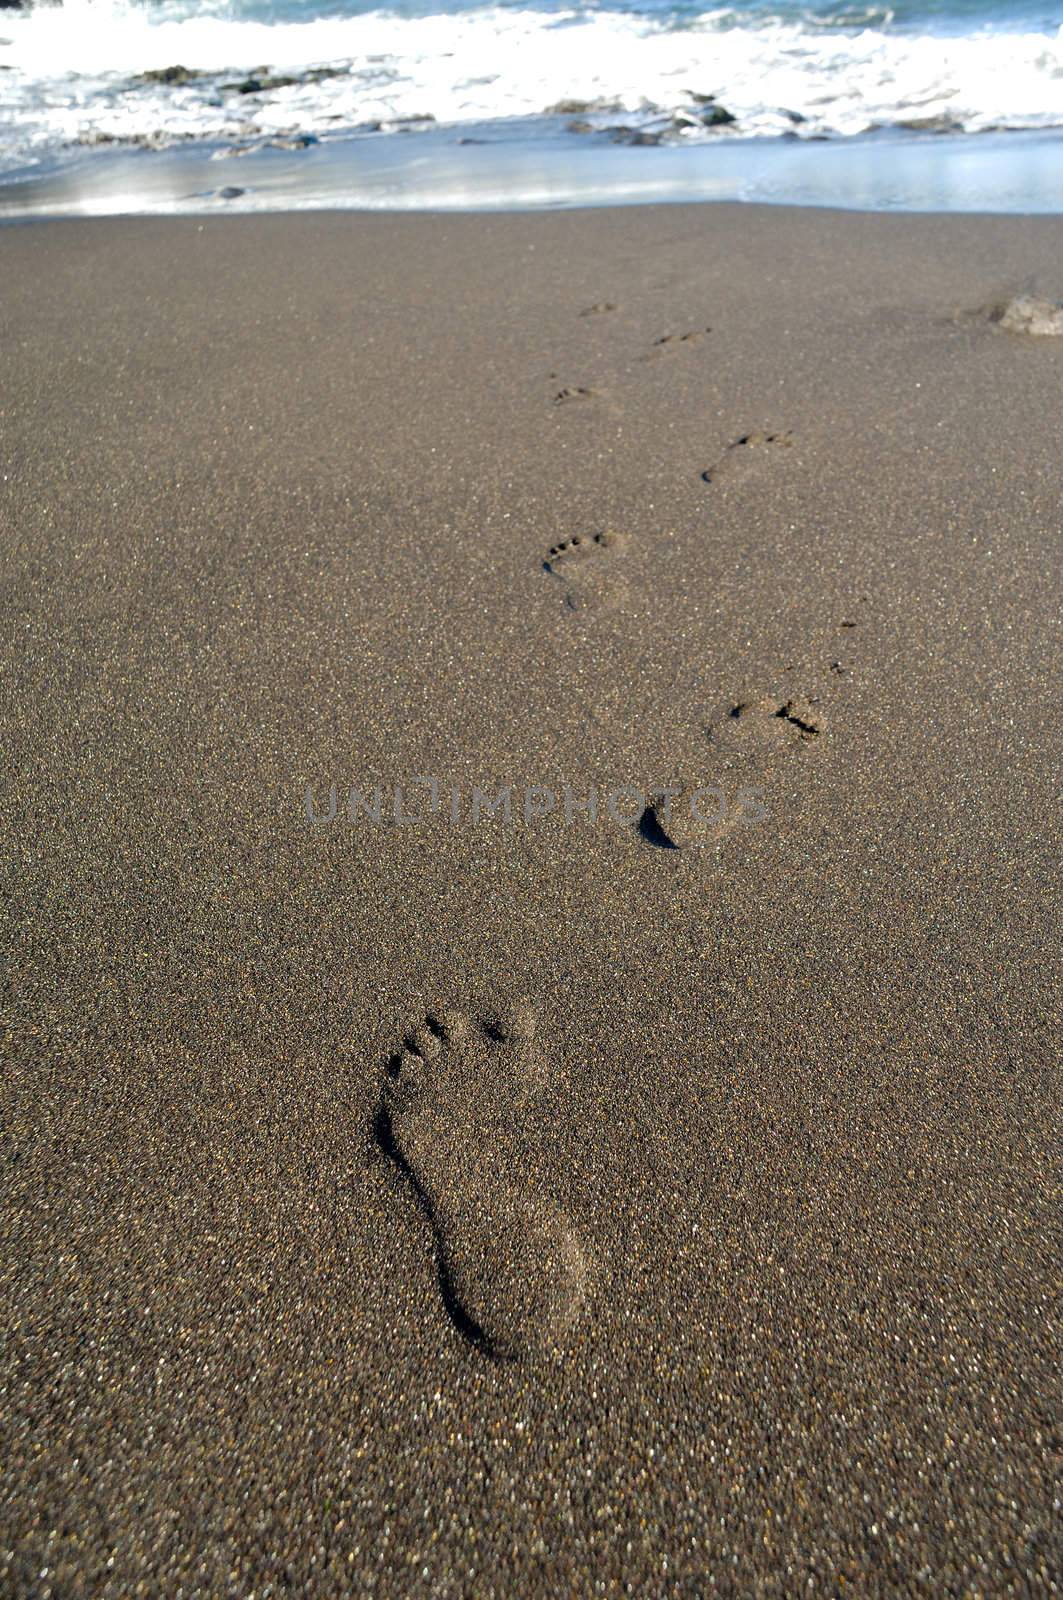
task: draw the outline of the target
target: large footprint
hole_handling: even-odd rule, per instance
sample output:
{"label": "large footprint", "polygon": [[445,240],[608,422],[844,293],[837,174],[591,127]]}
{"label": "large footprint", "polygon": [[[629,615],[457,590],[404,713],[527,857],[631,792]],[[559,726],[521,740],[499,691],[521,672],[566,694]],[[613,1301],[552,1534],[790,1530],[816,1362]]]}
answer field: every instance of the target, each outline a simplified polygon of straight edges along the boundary
{"label": "large footprint", "polygon": [[526,1138],[532,1100],[543,1083],[544,1063],[534,1044],[535,1013],[523,1002],[501,1018],[478,1023],[456,1009],[430,1013],[388,1063],[376,1125],[377,1140],[413,1187],[430,1224],[436,1245],[440,1289],[445,1308],[458,1333],[489,1357],[519,1359],[557,1350],[585,1300],[588,1275],[584,1249],[564,1211],[527,1183],[532,1145]]}

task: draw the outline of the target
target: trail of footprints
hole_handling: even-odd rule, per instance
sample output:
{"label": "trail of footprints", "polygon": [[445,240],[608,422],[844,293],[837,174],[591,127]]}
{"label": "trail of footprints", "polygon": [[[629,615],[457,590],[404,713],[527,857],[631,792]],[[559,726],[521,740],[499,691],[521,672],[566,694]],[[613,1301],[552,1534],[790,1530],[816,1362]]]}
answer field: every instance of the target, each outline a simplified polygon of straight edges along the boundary
{"label": "trail of footprints", "polygon": [[[678,849],[718,843],[742,823],[764,820],[761,786],[779,771],[779,762],[819,742],[827,729],[822,692],[779,691],[750,693],[736,699],[704,728],[712,752],[714,777],[729,779],[739,801],[727,810],[713,808],[711,788],[678,781],[651,796],[635,827],[642,841],[657,848]],[[619,560],[630,543],[628,536],[612,529],[585,535],[574,535],[551,546],[543,561],[543,572],[562,583],[565,608],[576,612],[600,602],[615,603],[628,594]],[[716,464],[700,473],[704,483],[715,484],[751,462],[791,449],[794,437],[790,431],[755,430],[739,436],[730,443]],[[844,677],[851,670],[838,659],[830,659],[828,670],[833,678]],[[843,631],[857,626],[849,617],[838,624]]]}
{"label": "trail of footprints", "polygon": [[[500,1362],[559,1353],[587,1306],[591,1274],[587,1249],[571,1219],[551,1196],[528,1187],[527,1135],[549,1077],[547,1060],[536,1043],[536,1017],[523,1000],[499,1016],[477,1019],[458,1009],[429,1012],[388,1059],[374,1123],[375,1139],[418,1201],[433,1241],[441,1303],[457,1334],[483,1355]],[[780,762],[806,758],[828,735],[823,693],[818,691],[745,694],[721,709],[703,730],[714,757],[713,778],[748,779],[751,788],[780,770]],[[627,535],[609,530],[559,540],[543,559],[543,572],[562,583],[566,608],[577,609],[618,591],[614,567],[628,546]],[[651,798],[635,826],[640,839],[653,848],[677,850],[720,841],[742,816],[694,813],[695,786],[677,781]],[[790,448],[791,433],[759,431],[738,436],[701,479],[713,485],[755,457]],[[1054,334],[1063,331],[1063,307],[1019,300],[992,318],[1010,331]],[[707,329],[658,338],[645,360],[703,338]],[[558,406],[595,398],[594,389],[568,386],[554,396]],[[832,679],[845,677],[850,669],[836,658],[828,664]],[[609,301],[582,310],[582,317],[616,311]],[[858,626],[852,617],[838,623],[842,631]]]}
{"label": "trail of footprints", "polygon": [[548,1082],[548,1063],[535,1042],[536,1016],[530,1004],[520,1000],[499,1016],[477,1019],[456,1008],[430,1012],[387,1061],[374,1129],[377,1143],[403,1176],[420,1205],[433,1240],[441,1302],[457,1334],[484,1355],[497,1360],[517,1360],[557,1352],[582,1310],[587,1296],[589,1273],[585,1245],[563,1209],[548,1195],[527,1185],[529,1122],[541,1114],[537,1102]]}
{"label": "trail of footprints", "polygon": [[[528,1360],[559,1353],[587,1307],[591,1278],[589,1255],[577,1228],[552,1196],[528,1186],[528,1136],[549,1079],[549,1064],[536,1039],[536,1014],[525,1000],[496,1016],[478,1018],[456,1008],[429,1012],[404,1038],[386,1062],[374,1124],[375,1141],[407,1185],[423,1214],[434,1248],[440,1302],[456,1333],[483,1356],[498,1361]],[[777,763],[816,746],[827,731],[822,694],[747,694],[723,708],[704,730],[714,760],[713,775],[756,783],[777,770]],[[630,536],[615,529],[561,539],[546,552],[543,573],[559,585],[568,611],[622,600],[627,590],[621,571]],[[691,807],[694,786],[677,781],[650,799],[635,828],[643,843],[672,851],[717,842],[742,820],[740,816],[696,815]],[[789,432],[753,432],[738,437],[702,478],[712,484],[755,455],[790,447]],[[643,360],[702,339],[707,329],[662,336]],[[592,399],[598,390],[567,386],[554,395],[558,406]],[[582,310],[581,316],[602,315],[618,309],[609,301]],[[830,674],[843,677],[849,669],[832,659]]]}

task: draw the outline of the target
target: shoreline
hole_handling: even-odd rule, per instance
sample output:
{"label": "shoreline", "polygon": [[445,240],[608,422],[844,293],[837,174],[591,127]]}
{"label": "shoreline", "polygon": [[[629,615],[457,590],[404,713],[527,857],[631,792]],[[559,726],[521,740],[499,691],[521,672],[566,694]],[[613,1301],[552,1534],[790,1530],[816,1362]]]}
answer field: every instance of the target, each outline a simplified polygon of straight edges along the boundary
{"label": "shoreline", "polygon": [[253,214],[326,210],[495,212],[619,205],[722,201],[908,213],[1051,214],[1063,213],[1063,134],[1058,130],[974,134],[889,132],[834,140],[728,139],[716,145],[637,147],[551,133],[516,140],[492,134],[481,143],[475,127],[328,139],[292,150],[253,142],[242,155],[230,145],[192,142],[161,150],[126,148],[90,149],[42,172],[30,167],[0,179],[0,222],[28,216]]}

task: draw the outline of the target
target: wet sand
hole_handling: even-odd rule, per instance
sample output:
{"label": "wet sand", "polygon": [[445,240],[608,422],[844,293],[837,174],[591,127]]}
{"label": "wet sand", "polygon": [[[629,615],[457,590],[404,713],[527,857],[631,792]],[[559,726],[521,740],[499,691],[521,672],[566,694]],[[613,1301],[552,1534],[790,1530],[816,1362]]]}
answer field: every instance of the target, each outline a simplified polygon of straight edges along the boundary
{"label": "wet sand", "polygon": [[988,312],[1028,293],[1061,297],[1059,219],[907,218],[708,206],[495,217],[324,216],[37,224],[0,233],[4,748],[4,1304],[0,1582],[13,1595],[1015,1594],[1052,1591],[1058,1136],[1058,571],[1062,339],[1009,331]]}

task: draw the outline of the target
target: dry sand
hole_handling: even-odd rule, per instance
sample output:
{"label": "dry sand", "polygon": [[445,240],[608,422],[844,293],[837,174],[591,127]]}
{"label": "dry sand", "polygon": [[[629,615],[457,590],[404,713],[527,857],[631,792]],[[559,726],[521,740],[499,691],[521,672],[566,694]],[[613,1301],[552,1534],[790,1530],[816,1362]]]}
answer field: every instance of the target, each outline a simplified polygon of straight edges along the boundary
{"label": "dry sand", "polygon": [[[1055,965],[1061,340],[1006,331],[999,309],[1015,296],[1059,296],[1063,221],[857,216],[707,206],[496,218],[335,216],[37,224],[0,234],[5,828],[1,1583],[16,1596],[1022,1595],[1054,1592],[1053,1504],[1058,1006]],[[525,786],[601,790],[602,815],[520,817]],[[346,790],[401,784],[419,822],[346,820]],[[472,787],[515,787],[514,819],[469,817]],[[604,815],[605,797],[628,784],[648,797],[640,826]],[[682,797],[722,787],[726,817],[695,823]],[[419,774],[461,789],[462,812],[431,811]],[[761,789],[766,818],[736,816],[738,788]],[[306,785],[320,811],[337,784],[337,819],[307,821]]]}

